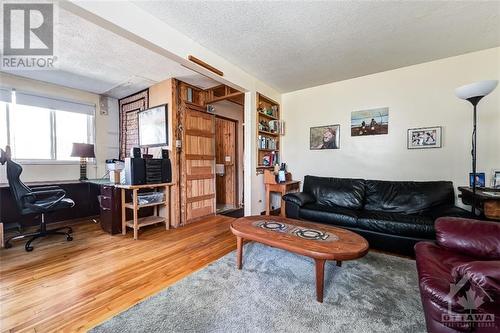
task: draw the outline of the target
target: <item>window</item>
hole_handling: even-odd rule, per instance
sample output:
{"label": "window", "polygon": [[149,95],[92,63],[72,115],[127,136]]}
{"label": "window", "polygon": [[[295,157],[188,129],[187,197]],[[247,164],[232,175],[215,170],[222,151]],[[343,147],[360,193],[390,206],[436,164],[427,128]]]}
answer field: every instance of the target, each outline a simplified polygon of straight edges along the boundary
{"label": "window", "polygon": [[77,161],[78,157],[71,157],[72,144],[76,142],[81,143],[94,143],[94,120],[95,106],[72,102],[12,91],[10,100],[4,97],[0,105],[0,143],[3,147],[8,143],[11,147],[13,159],[30,160]]}
{"label": "window", "polygon": [[51,159],[52,155],[51,138],[51,110],[23,105],[16,105],[11,113],[10,129],[11,135],[11,146],[14,158],[19,159]]}
{"label": "window", "polygon": [[81,143],[91,143],[89,135],[92,131],[92,122],[89,116],[84,114],[61,111],[56,112],[56,145],[57,159],[62,160],[79,160],[79,157],[71,157],[72,143],[76,142]]}

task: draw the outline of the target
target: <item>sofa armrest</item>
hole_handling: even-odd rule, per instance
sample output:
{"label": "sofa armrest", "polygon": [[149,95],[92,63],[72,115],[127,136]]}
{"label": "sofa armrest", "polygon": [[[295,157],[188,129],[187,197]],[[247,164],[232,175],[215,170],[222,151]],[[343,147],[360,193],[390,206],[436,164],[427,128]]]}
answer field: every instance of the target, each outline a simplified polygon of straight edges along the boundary
{"label": "sofa armrest", "polygon": [[282,197],[285,202],[289,202],[299,206],[300,207],[304,206],[306,204],[310,203],[314,203],[316,200],[313,196],[305,192],[296,192],[294,193],[289,193],[285,195]]}
{"label": "sofa armrest", "polygon": [[500,260],[500,223],[474,220],[470,219],[449,217],[443,217],[436,220],[435,226],[436,232],[436,240],[439,245],[443,247],[469,256],[493,260]]}
{"label": "sofa armrest", "polygon": [[500,261],[474,261],[456,266],[452,269],[452,276],[457,284],[465,276],[471,284],[471,288],[476,289],[482,289],[491,297],[500,295]]}

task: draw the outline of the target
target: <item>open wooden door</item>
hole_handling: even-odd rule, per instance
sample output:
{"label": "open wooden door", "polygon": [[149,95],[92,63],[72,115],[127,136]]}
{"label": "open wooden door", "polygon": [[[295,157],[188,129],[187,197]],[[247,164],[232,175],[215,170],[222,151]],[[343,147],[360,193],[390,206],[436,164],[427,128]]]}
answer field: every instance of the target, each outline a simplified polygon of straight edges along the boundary
{"label": "open wooden door", "polygon": [[233,209],[237,207],[237,166],[238,162],[237,157],[237,124],[235,120],[229,119],[218,116],[216,118],[216,128],[215,132],[216,136],[216,164],[224,165],[224,173],[216,175],[216,202],[218,207],[222,207],[222,209]]}
{"label": "open wooden door", "polygon": [[204,108],[196,104],[184,101],[184,111],[183,147],[181,157],[183,164],[181,182],[183,186],[182,205],[182,216],[183,224],[187,224],[201,217],[215,214],[216,210],[215,179],[215,116],[206,112]]}

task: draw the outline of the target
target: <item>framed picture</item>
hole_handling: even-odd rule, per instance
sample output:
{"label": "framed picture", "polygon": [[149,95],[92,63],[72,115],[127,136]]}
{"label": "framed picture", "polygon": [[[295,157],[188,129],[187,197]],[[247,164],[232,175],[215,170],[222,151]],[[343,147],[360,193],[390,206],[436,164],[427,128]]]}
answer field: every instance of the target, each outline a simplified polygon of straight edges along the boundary
{"label": "framed picture", "polygon": [[500,188],[500,170],[494,170],[493,173],[493,179],[492,184],[493,188],[497,189]]}
{"label": "framed picture", "polygon": [[351,136],[364,136],[375,135],[388,134],[389,109],[387,106],[382,108],[371,109],[367,110],[355,111],[351,113]]}
{"label": "framed picture", "polygon": [[[483,172],[476,172],[476,187],[485,187],[485,182],[486,184],[485,177],[485,173]],[[472,173],[469,174],[469,179],[470,187],[473,187],[474,178]]]}
{"label": "framed picture", "polygon": [[310,150],[335,149],[340,149],[340,125],[333,125],[314,127],[310,127]]}
{"label": "framed picture", "polygon": [[158,106],[138,112],[138,121],[139,145],[142,147],[159,147],[168,145],[168,125],[167,120],[168,114],[167,110],[168,104]]}
{"label": "framed picture", "polygon": [[435,127],[430,127],[420,128],[408,129],[407,140],[407,148],[410,149],[442,148],[442,127],[437,126]]}

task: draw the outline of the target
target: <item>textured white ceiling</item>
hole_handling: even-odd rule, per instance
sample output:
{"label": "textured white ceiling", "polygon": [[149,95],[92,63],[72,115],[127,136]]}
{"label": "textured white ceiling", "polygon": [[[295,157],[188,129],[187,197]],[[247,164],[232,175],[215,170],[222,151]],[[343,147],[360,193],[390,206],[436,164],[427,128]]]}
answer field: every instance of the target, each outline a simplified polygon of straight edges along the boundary
{"label": "textured white ceiling", "polygon": [[134,43],[63,9],[59,8],[58,24],[55,29],[55,36],[58,46],[56,50],[58,68],[54,70],[37,70],[8,71],[8,73],[100,94],[104,94],[117,98],[121,98],[148,87],[156,83],[171,77],[175,77],[203,88],[211,87],[220,84],[212,80],[183,67],[179,64]]}
{"label": "textured white ceiling", "polygon": [[410,1],[383,1],[361,2],[357,1],[289,2],[238,2],[216,1],[197,2],[185,1],[135,1],[137,5],[209,49],[279,90],[285,92],[401,67],[488,48],[500,45],[500,2]]}

